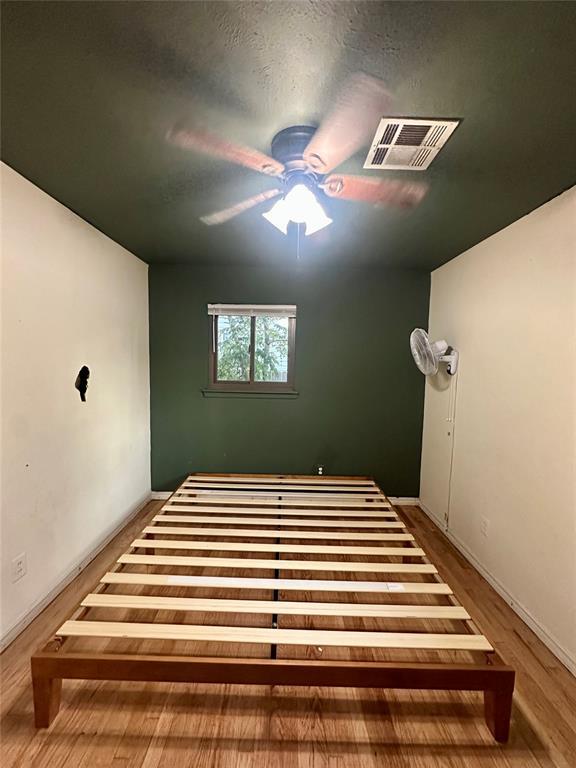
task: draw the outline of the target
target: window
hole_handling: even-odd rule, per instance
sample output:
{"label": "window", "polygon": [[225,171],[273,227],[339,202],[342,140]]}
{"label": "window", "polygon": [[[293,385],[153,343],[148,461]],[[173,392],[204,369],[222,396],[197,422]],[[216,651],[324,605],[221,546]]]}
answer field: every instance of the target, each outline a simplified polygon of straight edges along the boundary
{"label": "window", "polygon": [[272,392],[294,392],[294,354],[296,307],[292,305],[282,306],[209,304],[207,313],[211,316],[210,333],[210,389],[234,391]]}

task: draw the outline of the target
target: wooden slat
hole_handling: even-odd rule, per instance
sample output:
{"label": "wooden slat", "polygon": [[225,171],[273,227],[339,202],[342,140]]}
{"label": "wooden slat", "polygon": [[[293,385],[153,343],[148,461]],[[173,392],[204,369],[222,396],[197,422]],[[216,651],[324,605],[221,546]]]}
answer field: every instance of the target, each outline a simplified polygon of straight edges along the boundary
{"label": "wooden slat", "polygon": [[241,589],[300,591],[359,592],[440,595],[451,595],[452,591],[449,585],[442,583],[361,581],[301,579],[243,578],[215,576],[199,576],[172,574],[129,573],[125,571],[105,573],[100,582],[107,584],[126,584],[150,586]]}
{"label": "wooden slat", "polygon": [[368,486],[374,488],[378,487],[374,481],[369,479],[342,478],[337,476],[296,476],[290,477],[274,475],[248,476],[250,475],[237,476],[213,475],[198,473],[187,476],[186,482],[199,480],[204,481],[213,481],[232,482],[242,484],[270,483],[291,485],[303,482],[311,484],[322,486],[327,484],[332,485],[339,485]]}
{"label": "wooden slat", "polygon": [[82,600],[81,606],[96,608],[112,608],[227,613],[265,614],[344,617],[365,617],[407,619],[465,620],[470,618],[468,613],[464,608],[451,606],[383,604],[296,602],[277,600],[249,600],[169,597],[98,593],[91,593]]}
{"label": "wooden slat", "polygon": [[219,626],[91,621],[66,621],[58,631],[56,635],[88,637],[118,637],[122,638],[225,642],[254,644],[265,643],[276,644],[399,649],[419,649],[488,651],[493,649],[484,636],[467,634],[398,633],[386,632],[355,632],[345,631],[254,628],[235,626]]}
{"label": "wooden slat", "polygon": [[408,573],[433,574],[438,572],[433,565],[425,564],[345,562],[335,561],[262,560],[251,558],[226,558],[159,555],[144,555],[126,554],[119,557],[117,562],[127,564],[171,566],[249,569],[300,570],[312,571],[357,572]]}
{"label": "wooden slat", "polygon": [[371,502],[329,501],[309,499],[303,500],[299,499],[275,498],[265,498],[259,497],[252,499],[242,496],[223,497],[220,493],[217,497],[204,495],[201,497],[183,492],[175,492],[169,501],[179,501],[185,503],[218,505],[223,506],[243,505],[260,506],[309,508],[313,510],[364,509],[376,511],[382,509],[393,509],[388,502],[377,500]]}
{"label": "wooden slat", "polygon": [[311,496],[304,494],[284,494],[276,496],[270,493],[259,494],[255,492],[239,496],[235,491],[207,492],[194,492],[178,489],[172,498],[186,497],[186,501],[192,502],[194,498],[198,499],[198,503],[245,504],[257,504],[278,506],[282,505],[327,508],[388,508],[392,506],[381,496],[376,496],[370,501],[365,501],[348,497],[332,496]]}
{"label": "wooden slat", "polygon": [[168,522],[186,522],[230,525],[236,524],[245,525],[256,525],[260,526],[268,524],[275,526],[330,527],[357,528],[395,528],[402,529],[406,527],[403,522],[396,520],[389,521],[385,520],[376,521],[336,520],[337,521],[325,520],[291,519],[267,519],[259,517],[254,518],[248,517],[230,517],[185,515],[162,514],[155,517],[155,519],[164,520]]}
{"label": "wooden slat", "polygon": [[[397,541],[402,542],[413,541],[414,537],[410,534],[394,533],[352,533],[348,532],[304,531],[265,530],[208,528],[194,527],[182,527],[158,525],[151,525],[143,529],[143,534],[166,534],[198,536],[265,538],[321,539],[326,540]],[[153,522],[164,522],[167,516],[157,515],[153,518]],[[212,542],[213,546],[219,542]]]}
{"label": "wooden slat", "polygon": [[240,495],[250,497],[264,497],[288,499],[297,498],[332,501],[333,500],[354,501],[363,499],[371,502],[375,500],[385,501],[383,494],[376,490],[353,492],[340,492],[332,491],[328,493],[323,487],[320,491],[314,488],[317,492],[306,492],[306,488],[284,489],[280,488],[264,490],[242,486],[243,487],[233,486],[231,490],[227,488],[210,486],[199,486],[198,484],[184,483],[177,489],[176,493],[192,493],[196,495],[223,496],[223,497]]}
{"label": "wooden slat", "polygon": [[[374,486],[367,488],[360,486],[339,486],[299,484],[290,486],[275,484],[242,484],[218,482],[203,481],[185,481],[179,489],[221,490],[233,490],[245,492],[250,496],[253,489],[259,492],[266,491],[279,491],[281,495],[290,494],[294,492],[315,491],[321,491],[323,495],[328,492],[341,495],[364,496],[378,496],[383,499],[383,494]],[[280,495],[272,493],[262,495]]]}
{"label": "wooden slat", "polygon": [[395,556],[425,557],[425,553],[421,548],[403,546],[387,547],[339,546],[328,546],[320,544],[305,545],[297,544],[218,542],[208,542],[184,540],[137,539],[132,542],[131,547],[136,548],[167,549],[181,549],[219,551],[287,553],[302,554],[307,553],[343,555]]}
{"label": "wooden slat", "polygon": [[262,508],[258,507],[250,508],[219,506],[191,506],[188,499],[180,505],[170,501],[163,505],[162,510],[181,511],[190,511],[196,513],[207,513],[221,515],[225,514],[258,515],[270,517],[285,516],[336,517],[380,518],[391,519],[399,519],[395,511],[382,509],[361,511],[357,510],[329,510],[299,509],[295,510]]}

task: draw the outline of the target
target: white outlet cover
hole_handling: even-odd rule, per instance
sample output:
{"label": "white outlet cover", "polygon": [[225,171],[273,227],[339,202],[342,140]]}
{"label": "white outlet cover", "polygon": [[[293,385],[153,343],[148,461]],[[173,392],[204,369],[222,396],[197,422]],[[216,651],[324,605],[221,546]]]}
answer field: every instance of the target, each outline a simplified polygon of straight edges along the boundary
{"label": "white outlet cover", "polygon": [[13,583],[21,579],[27,573],[26,553],[24,552],[18,555],[12,560],[11,567],[11,578]]}

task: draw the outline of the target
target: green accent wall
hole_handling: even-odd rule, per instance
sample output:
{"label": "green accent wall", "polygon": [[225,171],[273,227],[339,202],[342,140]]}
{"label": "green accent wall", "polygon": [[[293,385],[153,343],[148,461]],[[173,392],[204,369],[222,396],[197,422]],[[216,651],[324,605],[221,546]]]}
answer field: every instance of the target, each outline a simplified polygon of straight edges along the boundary
{"label": "green accent wall", "polygon": [[[313,473],[317,464],[324,464],[326,474],[372,474],[389,495],[418,496],[424,391],[424,378],[415,367],[409,349],[409,332],[416,326],[427,327],[430,273],[424,271],[381,269],[317,269],[301,264],[285,270],[251,267],[202,267],[152,264],[150,268],[150,310],[152,485],[155,490],[172,490],[189,471],[287,473]],[[235,303],[296,304],[298,308],[296,339],[296,398],[245,396],[205,397],[202,390],[208,384],[209,322],[206,305],[210,302]]]}

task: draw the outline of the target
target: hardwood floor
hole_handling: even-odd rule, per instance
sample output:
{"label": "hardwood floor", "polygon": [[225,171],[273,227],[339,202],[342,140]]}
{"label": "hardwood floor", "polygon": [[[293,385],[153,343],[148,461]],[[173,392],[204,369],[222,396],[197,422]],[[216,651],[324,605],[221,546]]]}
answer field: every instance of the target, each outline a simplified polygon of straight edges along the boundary
{"label": "hardwood floor", "polygon": [[576,680],[417,507],[400,508],[412,532],[463,604],[505,660],[516,668],[517,677],[511,741],[505,746],[494,743],[483,721],[481,694],[466,693],[303,688],[64,681],[62,710],[50,730],[34,730],[29,665],[30,654],[70,615],[79,602],[163,503],[152,501],[0,657],[2,680],[0,715],[2,766],[45,768],[111,766],[126,768],[170,768],[174,766],[281,768],[373,768],[386,765],[392,768],[480,768],[498,766],[505,768],[574,768],[576,764]]}

